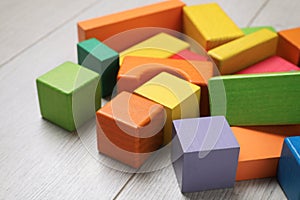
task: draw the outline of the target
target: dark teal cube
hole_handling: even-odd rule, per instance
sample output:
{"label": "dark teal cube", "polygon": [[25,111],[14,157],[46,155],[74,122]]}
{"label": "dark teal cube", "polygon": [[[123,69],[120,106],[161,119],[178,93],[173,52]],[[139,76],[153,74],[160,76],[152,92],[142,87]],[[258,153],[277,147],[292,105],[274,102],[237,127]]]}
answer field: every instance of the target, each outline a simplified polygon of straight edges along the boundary
{"label": "dark teal cube", "polygon": [[118,71],[119,71],[119,54],[115,51],[106,45],[94,38],[86,40],[77,44],[78,62],[81,65],[87,68],[96,72],[100,75],[101,79],[102,97],[107,96],[111,94],[116,84]]}

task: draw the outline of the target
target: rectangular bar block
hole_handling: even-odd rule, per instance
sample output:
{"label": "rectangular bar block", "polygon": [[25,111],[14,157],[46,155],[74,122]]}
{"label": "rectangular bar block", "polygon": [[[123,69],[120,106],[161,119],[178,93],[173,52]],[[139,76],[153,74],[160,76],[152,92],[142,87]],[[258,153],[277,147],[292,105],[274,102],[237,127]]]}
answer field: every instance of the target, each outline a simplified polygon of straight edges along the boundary
{"label": "rectangular bar block", "polygon": [[218,67],[221,74],[231,74],[241,70],[247,67],[274,55],[276,53],[277,43],[277,38],[278,38],[277,34],[271,31],[266,29],[261,30],[235,40],[213,49],[208,52],[208,53],[213,59]]}
{"label": "rectangular bar block", "polygon": [[300,98],[300,74],[299,70],[294,72],[275,73],[265,74],[235,75],[230,75],[210,78],[209,83],[209,87],[211,115],[216,116],[222,115],[226,117],[230,125],[244,126],[259,125],[275,125],[300,124],[300,106],[298,102]]}
{"label": "rectangular bar block", "polygon": [[214,3],[207,4],[203,4],[199,5],[187,6],[183,7],[184,14],[183,15],[183,23],[184,33],[186,34],[195,40],[207,50],[209,50],[223,44],[243,36],[243,33],[238,27],[227,15],[218,4]]}
{"label": "rectangular bar block", "polygon": [[172,120],[186,118],[199,117],[200,87],[165,72],[162,72],[135,90],[134,93],[151,100],[164,106],[167,116],[164,128],[164,145],[168,144],[172,138]]}
{"label": "rectangular bar block", "polygon": [[[180,1],[164,1],[158,3],[125,11],[109,15],[87,20],[78,23],[78,33],[79,41],[81,41],[92,38],[96,38],[100,41],[105,43],[110,47],[119,52],[135,44],[163,31],[173,30],[181,32],[182,26],[182,8],[185,4]],[[148,29],[142,32],[138,31],[132,35],[133,34],[125,34],[125,38],[111,38],[111,37],[124,32],[134,29],[142,28],[145,27],[157,27],[157,29]],[[108,41],[108,37],[110,40]]]}

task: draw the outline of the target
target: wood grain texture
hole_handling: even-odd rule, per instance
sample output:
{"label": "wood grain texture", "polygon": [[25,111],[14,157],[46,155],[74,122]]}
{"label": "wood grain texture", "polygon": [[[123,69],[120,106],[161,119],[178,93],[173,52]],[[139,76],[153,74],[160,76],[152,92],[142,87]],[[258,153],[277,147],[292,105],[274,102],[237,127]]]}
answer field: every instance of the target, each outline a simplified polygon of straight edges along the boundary
{"label": "wood grain texture", "polygon": [[[0,178],[1,182],[0,191],[0,199],[111,199],[118,195],[120,199],[221,199],[286,199],[275,179],[266,179],[236,183],[234,190],[220,190],[189,194],[185,196],[180,193],[172,167],[170,167],[151,173],[136,175],[121,172],[108,168],[102,164],[105,160],[115,166],[119,164],[101,156],[101,164],[97,162],[90,148],[96,148],[95,129],[85,139],[79,132],[80,138],[75,134],[70,134],[40,118],[35,84],[34,80],[40,75],[67,60],[76,62],[76,52],[77,34],[76,23],[80,21],[160,1],[161,0],[130,0],[125,4],[118,1],[104,0],[100,1],[82,0],[48,1],[32,0],[28,1],[4,0],[0,2],[0,39],[1,43],[0,52],[0,85],[0,120]],[[299,1],[236,0],[232,1],[224,0],[216,0],[220,5],[241,28],[250,25],[270,25],[279,30],[298,26]],[[212,0],[184,0],[188,5],[210,2]],[[290,13],[281,12],[283,8]]]}

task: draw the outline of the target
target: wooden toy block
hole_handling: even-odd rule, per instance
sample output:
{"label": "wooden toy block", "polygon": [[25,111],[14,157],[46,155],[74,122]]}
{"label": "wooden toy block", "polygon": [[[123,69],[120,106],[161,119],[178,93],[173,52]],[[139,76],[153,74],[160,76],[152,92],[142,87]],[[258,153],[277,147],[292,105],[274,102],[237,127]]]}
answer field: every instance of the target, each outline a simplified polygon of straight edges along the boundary
{"label": "wooden toy block", "polygon": [[97,118],[97,139],[98,149],[100,153],[107,155],[123,163],[138,169],[146,160],[150,156],[152,152],[157,150],[163,144],[163,136],[162,131],[164,124],[164,108],[160,105],[137,95],[126,92],[122,92],[105,105],[105,106],[98,110],[96,114]]}
{"label": "wooden toy block", "polygon": [[259,26],[255,27],[249,27],[241,28],[242,32],[246,35],[256,32],[263,29],[267,29],[275,33],[276,33],[276,30],[271,26]]}
{"label": "wooden toy block", "polygon": [[299,200],[300,198],[300,192],[299,188],[300,182],[300,136],[296,137],[290,137],[285,139],[279,163],[278,170],[277,179],[287,198],[291,200]]}
{"label": "wooden toy block", "polygon": [[165,33],[160,33],[131,47],[120,53],[120,63],[121,65],[125,56],[141,56],[146,57],[163,58],[167,58],[181,51],[190,47],[188,43],[170,35]]}
{"label": "wooden toy block", "polygon": [[281,31],[277,34],[279,35],[279,40],[277,50],[277,55],[281,56],[282,57],[296,65],[300,66],[300,36],[299,38],[300,32],[300,27],[296,28]]}
{"label": "wooden toy block", "polygon": [[118,75],[118,85],[117,83],[118,92],[124,91],[133,92],[137,88],[157,75],[162,72],[166,72],[192,83],[201,87],[200,108],[200,116],[206,116],[210,115],[209,108],[209,102],[208,89],[207,85],[208,81],[213,75],[214,71],[212,62],[206,61],[191,61],[171,59],[150,58],[144,57],[136,57],[126,56],[120,68]]}
{"label": "wooden toy block", "polygon": [[171,154],[173,166],[180,188],[182,192],[197,192],[212,189],[229,188],[234,186],[239,155],[240,147],[228,124],[223,116],[219,116],[215,117],[211,117],[176,120],[173,121],[173,132],[174,136],[172,142],[172,149]]}
{"label": "wooden toy block", "polygon": [[300,70],[300,68],[297,66],[282,58],[278,56],[273,56],[269,58],[251,66],[244,69],[236,73],[237,74],[247,74],[264,73],[277,72],[281,72],[296,71]]}
{"label": "wooden toy block", "polygon": [[261,125],[277,125],[300,124],[300,107],[297,103],[300,97],[299,89],[298,85],[300,84],[300,74],[299,70],[294,72],[273,73],[265,74],[235,75],[230,75],[210,78],[209,82],[210,108],[212,117],[221,115],[226,117],[230,125],[244,126]]}
{"label": "wooden toy block", "polygon": [[239,159],[236,176],[237,181],[272,177],[276,176],[277,169],[282,147],[283,142],[285,137],[291,136],[300,135],[300,125],[285,125],[283,126],[268,126],[246,127],[231,127],[232,130],[240,146],[240,150]]}
{"label": "wooden toy block", "polygon": [[94,116],[96,110],[100,108],[101,104],[101,97],[100,78],[98,74],[92,71],[71,62],[66,62],[62,64],[43,75],[38,77],[36,81],[41,114],[43,118],[69,131],[73,131],[89,119]]}
{"label": "wooden toy block", "polygon": [[206,56],[195,53],[187,49],[185,49],[170,57],[172,59],[178,59],[189,60],[204,61],[208,61],[208,60]]}
{"label": "wooden toy block", "polygon": [[[162,27],[166,32],[168,28],[169,29],[181,32],[182,28],[182,8],[185,4],[180,1],[164,1],[158,3],[125,11],[113,14],[92,19],[84,21],[78,23],[78,33],[79,41],[81,41],[92,38],[97,38],[98,40],[103,42],[115,50],[119,52],[124,50],[131,46],[152,36],[162,31]],[[156,29],[148,29],[143,32],[135,32],[138,34],[131,35],[125,35],[126,38],[115,38],[105,41],[109,38],[118,34],[126,31],[145,27],[160,27]]]}
{"label": "wooden toy block", "polygon": [[172,120],[186,118],[199,117],[200,87],[165,72],[162,72],[135,90],[134,92],[139,95],[146,98],[151,100],[164,106],[167,116],[163,132],[164,132],[164,145],[168,144],[171,140],[172,136]]}
{"label": "wooden toy block", "polygon": [[195,40],[207,50],[209,50],[223,44],[243,36],[243,33],[238,27],[227,15],[218,4],[214,3],[207,4],[203,4],[199,5],[187,6],[183,7],[184,14],[183,15],[183,25],[184,33],[186,34]]}
{"label": "wooden toy block", "polygon": [[118,53],[96,39],[92,38],[93,39],[86,40],[77,44],[78,62],[79,64],[92,70],[96,72],[100,75],[101,82],[102,96],[103,97],[107,96],[111,94],[116,84],[116,79],[119,68],[119,57]]}
{"label": "wooden toy block", "polygon": [[277,34],[271,31],[266,29],[261,30],[253,33],[225,44],[209,51],[208,53],[213,59],[218,67],[221,74],[230,74],[234,73],[254,64],[267,58],[274,55],[276,53],[277,43],[278,38]]}

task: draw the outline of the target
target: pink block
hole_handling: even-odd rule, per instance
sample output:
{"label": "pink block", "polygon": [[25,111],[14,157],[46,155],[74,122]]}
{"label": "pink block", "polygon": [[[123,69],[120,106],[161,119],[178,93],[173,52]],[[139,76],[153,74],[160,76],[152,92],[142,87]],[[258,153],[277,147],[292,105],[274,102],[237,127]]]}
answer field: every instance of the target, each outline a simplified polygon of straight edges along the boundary
{"label": "pink block", "polygon": [[204,61],[208,61],[207,57],[193,52],[187,49],[185,50],[183,50],[176,54],[170,57],[172,59],[178,59],[187,60]]}
{"label": "pink block", "polygon": [[273,56],[269,58],[256,64],[249,67],[234,74],[250,74],[261,73],[280,72],[286,72],[296,70],[294,71],[300,70],[300,68],[295,65],[292,63],[280,57],[276,56]]}

